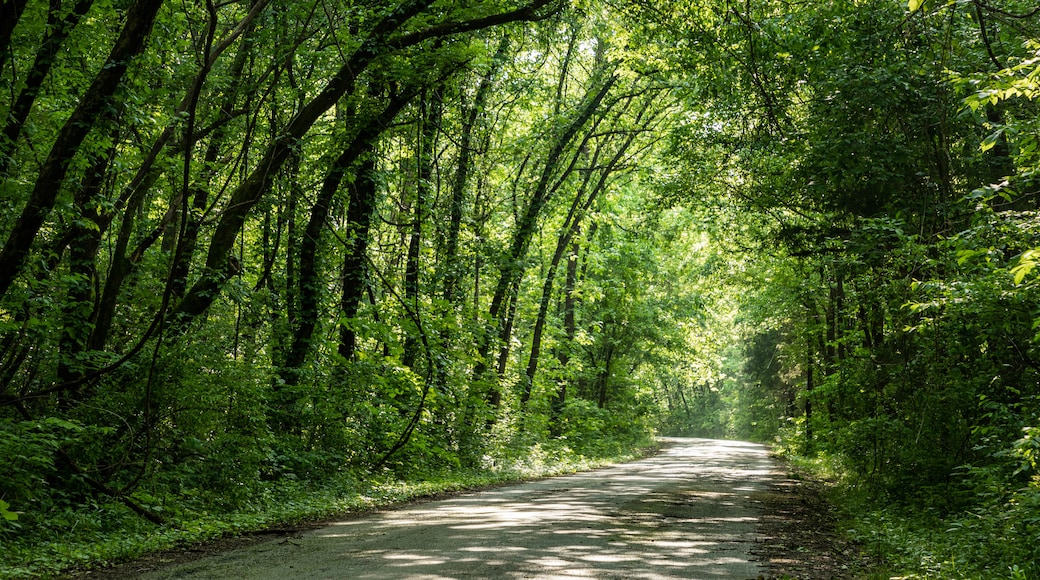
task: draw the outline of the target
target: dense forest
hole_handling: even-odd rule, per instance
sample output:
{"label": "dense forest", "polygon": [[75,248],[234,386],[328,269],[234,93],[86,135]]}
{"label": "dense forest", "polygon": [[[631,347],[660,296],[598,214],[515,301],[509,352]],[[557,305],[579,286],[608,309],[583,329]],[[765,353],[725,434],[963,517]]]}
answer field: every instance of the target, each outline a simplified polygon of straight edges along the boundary
{"label": "dense forest", "polygon": [[892,571],[908,577],[1040,577],[1040,277],[1040,9],[1026,0],[392,0],[204,0],[2,0],[0,10],[0,494],[0,576],[45,574],[296,517],[331,490],[342,496],[368,482],[410,482],[623,455],[663,434],[766,440],[835,485],[849,511],[849,528]]}

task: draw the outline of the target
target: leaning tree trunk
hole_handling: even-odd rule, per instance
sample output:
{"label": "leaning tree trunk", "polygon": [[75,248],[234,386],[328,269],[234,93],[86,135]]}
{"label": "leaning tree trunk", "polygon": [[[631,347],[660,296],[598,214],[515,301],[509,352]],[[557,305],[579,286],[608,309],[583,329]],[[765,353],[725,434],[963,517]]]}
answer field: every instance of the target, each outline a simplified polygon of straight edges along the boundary
{"label": "leaning tree trunk", "polygon": [[88,134],[98,124],[108,119],[115,108],[114,96],[122,81],[130,62],[143,51],[162,2],[158,0],[138,0],[128,10],[125,24],[105,63],[58,135],[38,174],[29,198],[0,253],[0,299],[4,296],[23,269],[25,260],[45,220],[52,210],[72,162]]}
{"label": "leaning tree trunk", "polygon": [[[299,298],[298,322],[294,330],[291,345],[280,373],[281,378],[289,385],[297,384],[299,372],[313,349],[313,338],[318,322],[323,285],[318,264],[321,251],[320,244],[332,208],[335,195],[339,190],[344,179],[362,154],[370,152],[374,143],[405,105],[412,100],[417,93],[414,87],[393,96],[382,111],[363,125],[332,164],[318,192],[300,243],[297,294]],[[349,208],[354,209],[353,196]],[[357,222],[348,220],[351,225]]]}
{"label": "leaning tree trunk", "polygon": [[[592,118],[616,81],[616,77],[610,74],[595,91],[590,91],[578,113],[556,138],[546,156],[541,176],[532,193],[528,204],[515,229],[509,252],[501,262],[499,279],[487,314],[495,332],[485,334],[480,343],[478,361],[473,376],[488,380],[486,361],[491,348],[492,336],[503,341],[503,334],[508,331],[511,320],[509,307],[517,291],[524,272],[523,261],[537,226],[538,220],[552,193],[552,182],[562,158],[582,127]],[[490,379],[491,384],[485,399],[495,407],[501,398],[497,381]]]}
{"label": "leaning tree trunk", "polygon": [[[58,10],[49,11],[45,36],[37,52],[32,66],[27,72],[23,87],[8,114],[0,142],[0,177],[5,177],[8,173],[17,141],[21,134],[31,110],[52,66],[60,53],[63,43],[92,5],[93,0],[80,0],[67,15],[60,19]],[[25,3],[4,2],[0,17],[0,45],[0,69],[2,71],[4,59],[9,54],[10,36]]]}

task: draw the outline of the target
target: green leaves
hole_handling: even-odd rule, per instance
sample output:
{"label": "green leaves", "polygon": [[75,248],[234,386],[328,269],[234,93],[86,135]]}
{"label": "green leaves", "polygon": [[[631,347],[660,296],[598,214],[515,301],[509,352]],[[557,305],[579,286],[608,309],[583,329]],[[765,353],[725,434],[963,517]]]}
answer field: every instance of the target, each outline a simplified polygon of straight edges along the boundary
{"label": "green leaves", "polygon": [[908,10],[911,12],[916,12],[924,4],[925,0],[908,0]]}
{"label": "green leaves", "polygon": [[0,499],[0,518],[7,521],[14,521],[18,519],[18,513],[9,510],[10,504],[4,500]]}
{"label": "green leaves", "polygon": [[1025,279],[1036,267],[1040,258],[1040,249],[1032,249],[1023,253],[1019,258],[1016,265],[1009,270],[1013,277],[1015,285],[1021,285]]}
{"label": "green leaves", "polygon": [[999,141],[1005,130],[1004,128],[1000,128],[986,136],[980,144],[980,151],[986,152],[992,149]]}

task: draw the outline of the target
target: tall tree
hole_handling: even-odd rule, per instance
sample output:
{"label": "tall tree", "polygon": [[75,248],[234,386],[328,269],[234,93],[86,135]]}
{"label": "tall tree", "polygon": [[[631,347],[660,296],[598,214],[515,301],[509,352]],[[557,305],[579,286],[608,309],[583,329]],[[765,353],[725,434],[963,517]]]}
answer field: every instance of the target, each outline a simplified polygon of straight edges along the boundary
{"label": "tall tree", "polygon": [[[537,230],[539,215],[554,192],[556,180],[567,151],[582,129],[598,111],[599,107],[616,81],[616,77],[604,68],[592,77],[596,80],[586,94],[577,112],[554,138],[542,162],[542,171],[529,196],[513,234],[508,252],[504,255],[500,268],[499,278],[489,306],[488,319],[492,322],[493,334],[486,335],[480,346],[479,361],[487,360],[494,335],[502,346],[507,343],[512,319],[510,306],[516,298],[523,272],[523,264],[531,239]],[[488,390],[487,399],[493,408],[501,402],[501,393],[496,385]],[[473,375],[482,378],[486,369],[485,363],[480,362]],[[507,351],[499,353],[499,369],[503,366]],[[573,167],[572,163],[562,167],[568,173]]]}

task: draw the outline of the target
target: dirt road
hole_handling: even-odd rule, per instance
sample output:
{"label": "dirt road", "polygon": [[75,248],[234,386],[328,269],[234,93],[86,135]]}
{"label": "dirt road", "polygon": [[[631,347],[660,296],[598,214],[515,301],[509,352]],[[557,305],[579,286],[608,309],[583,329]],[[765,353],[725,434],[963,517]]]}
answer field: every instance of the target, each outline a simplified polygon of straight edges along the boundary
{"label": "dirt road", "polygon": [[429,502],[336,523],[292,537],[281,538],[147,574],[143,578],[343,579],[558,578],[692,579],[728,578],[746,580],[765,573],[749,556],[759,510],[749,496],[764,488],[774,469],[764,446],[741,442],[695,439],[666,439],[661,453],[648,459],[576,475],[511,486]]}

